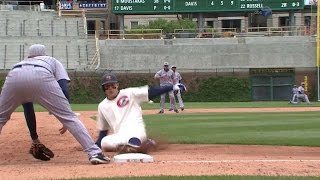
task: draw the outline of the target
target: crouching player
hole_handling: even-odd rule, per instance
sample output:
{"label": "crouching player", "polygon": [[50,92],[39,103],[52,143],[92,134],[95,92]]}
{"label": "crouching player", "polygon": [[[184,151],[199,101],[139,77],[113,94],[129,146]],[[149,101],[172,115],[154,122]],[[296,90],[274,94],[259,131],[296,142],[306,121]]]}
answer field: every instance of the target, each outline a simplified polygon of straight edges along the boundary
{"label": "crouching player", "polygon": [[103,74],[101,85],[106,97],[98,106],[97,128],[99,129],[99,136],[96,143],[99,146],[105,151],[115,151],[119,153],[148,153],[151,149],[155,147],[155,141],[148,139],[142,115],[141,103],[146,102],[164,93],[174,90],[179,90],[180,88],[179,84],[174,86],[158,87],[150,87],[146,86],[130,88],[119,90],[119,84],[115,75],[111,73]]}

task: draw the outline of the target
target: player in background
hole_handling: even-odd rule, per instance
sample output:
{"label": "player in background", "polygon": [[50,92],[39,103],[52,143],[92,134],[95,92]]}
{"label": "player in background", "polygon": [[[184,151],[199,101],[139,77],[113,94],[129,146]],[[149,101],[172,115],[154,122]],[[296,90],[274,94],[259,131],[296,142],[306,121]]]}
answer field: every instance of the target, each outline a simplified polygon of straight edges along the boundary
{"label": "player in background", "polygon": [[[175,75],[173,71],[169,68],[169,64],[168,62],[164,62],[163,69],[160,70],[155,74],[154,79],[159,79],[160,81],[160,86],[163,87],[172,87],[175,83],[176,85],[175,79]],[[168,93],[170,100],[170,105],[173,110],[177,113],[179,112],[177,108],[176,109],[176,104],[175,100],[174,93],[173,91],[169,91]],[[165,100],[166,94],[162,94],[161,96],[160,103],[160,109],[159,114],[164,113]]]}
{"label": "player in background", "polygon": [[298,89],[296,85],[294,85],[291,92],[292,94],[292,99],[288,102],[291,103],[297,102],[297,97]]}
{"label": "player in background", "polygon": [[155,142],[147,137],[145,126],[142,116],[141,102],[147,102],[160,95],[167,92],[180,89],[179,84],[156,87],[151,87],[145,86],[128,88],[119,90],[119,84],[115,75],[111,73],[103,74],[101,85],[106,97],[99,105],[98,108],[97,127],[99,131],[99,136],[95,144],[102,146],[100,147],[105,151],[116,151],[120,153],[147,153],[151,148],[155,146]]}
{"label": "player in background", "polygon": [[300,101],[301,99],[307,103],[307,104],[311,104],[311,103],[308,98],[308,97],[305,93],[305,88],[304,90],[305,83],[303,82],[300,83],[302,84],[298,87],[297,92],[297,96],[296,94],[297,100],[296,102],[292,102],[292,104],[296,104],[300,103]]}
{"label": "player in background", "polygon": [[[177,66],[173,65],[172,64],[171,69],[175,74],[175,80],[176,84],[178,83],[182,83],[182,78],[179,72],[176,71],[176,67]],[[181,111],[185,110],[184,109],[184,105],[181,95],[181,90],[176,90],[178,91],[174,91],[177,93],[174,93],[177,97]],[[173,110],[174,105],[172,103],[171,106],[169,110]]]}
{"label": "player in background", "polygon": [[105,164],[110,162],[109,158],[104,156],[100,148],[94,143],[85,127],[75,114],[72,111],[68,100],[63,93],[57,81],[61,79],[66,72],[60,61],[54,58],[46,55],[45,50],[45,46],[40,44],[34,44],[29,49],[29,57],[22,61],[14,65],[8,74],[4,83],[0,97],[0,134],[4,125],[7,123],[15,109],[20,105],[29,102],[33,102],[38,103],[44,107],[56,117],[83,147],[84,151],[88,154],[89,160],[92,164]]}

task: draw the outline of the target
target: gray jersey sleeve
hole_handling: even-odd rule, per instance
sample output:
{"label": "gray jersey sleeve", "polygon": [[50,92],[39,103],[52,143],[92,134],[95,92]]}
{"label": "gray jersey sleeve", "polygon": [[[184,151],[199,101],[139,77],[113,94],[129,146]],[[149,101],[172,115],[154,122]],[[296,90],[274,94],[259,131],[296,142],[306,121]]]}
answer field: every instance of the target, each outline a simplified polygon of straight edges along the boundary
{"label": "gray jersey sleeve", "polygon": [[56,60],[55,61],[55,68],[54,75],[57,81],[62,80],[60,79],[65,79],[69,81],[70,81],[70,79],[67,72],[60,61]]}
{"label": "gray jersey sleeve", "polygon": [[159,70],[160,71],[156,72],[155,77],[157,77],[157,75],[160,79],[161,76],[161,72],[163,71]]}

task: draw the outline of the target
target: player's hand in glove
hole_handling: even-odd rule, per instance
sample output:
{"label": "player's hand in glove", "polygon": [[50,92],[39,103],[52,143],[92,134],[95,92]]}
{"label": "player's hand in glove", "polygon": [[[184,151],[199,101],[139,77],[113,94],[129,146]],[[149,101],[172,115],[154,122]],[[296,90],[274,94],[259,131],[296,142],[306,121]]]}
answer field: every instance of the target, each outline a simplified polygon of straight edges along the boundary
{"label": "player's hand in glove", "polygon": [[29,153],[33,155],[34,158],[39,159],[43,161],[48,161],[52,158],[54,157],[54,153],[51,150],[41,143],[32,143],[32,145],[30,149]]}
{"label": "player's hand in glove", "polygon": [[173,87],[173,91],[177,91],[180,90],[179,83],[175,84]]}
{"label": "player's hand in glove", "polygon": [[182,83],[178,83],[174,85],[173,88],[174,91],[179,90],[185,90],[186,92],[186,88],[185,85],[181,84]]}

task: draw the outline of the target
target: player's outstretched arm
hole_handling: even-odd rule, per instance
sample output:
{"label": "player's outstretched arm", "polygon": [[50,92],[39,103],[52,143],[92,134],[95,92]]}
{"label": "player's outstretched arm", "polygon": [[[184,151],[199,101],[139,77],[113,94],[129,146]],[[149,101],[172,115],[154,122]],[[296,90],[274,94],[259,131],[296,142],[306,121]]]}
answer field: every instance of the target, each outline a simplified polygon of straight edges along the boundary
{"label": "player's outstretched arm", "polygon": [[[68,83],[69,81],[66,79],[61,79],[57,81],[59,82],[58,83],[61,88],[63,92],[63,93],[68,100],[70,104],[70,98],[69,94]],[[63,134],[67,131],[66,127],[62,126],[59,130],[60,135],[61,134]]]}
{"label": "player's outstretched arm", "polygon": [[181,84],[175,84],[177,85],[166,86],[160,87],[162,86],[158,87],[150,87],[148,90],[148,96],[149,100],[151,100],[160,95],[168,92],[174,90],[180,90],[180,89],[179,85]]}

